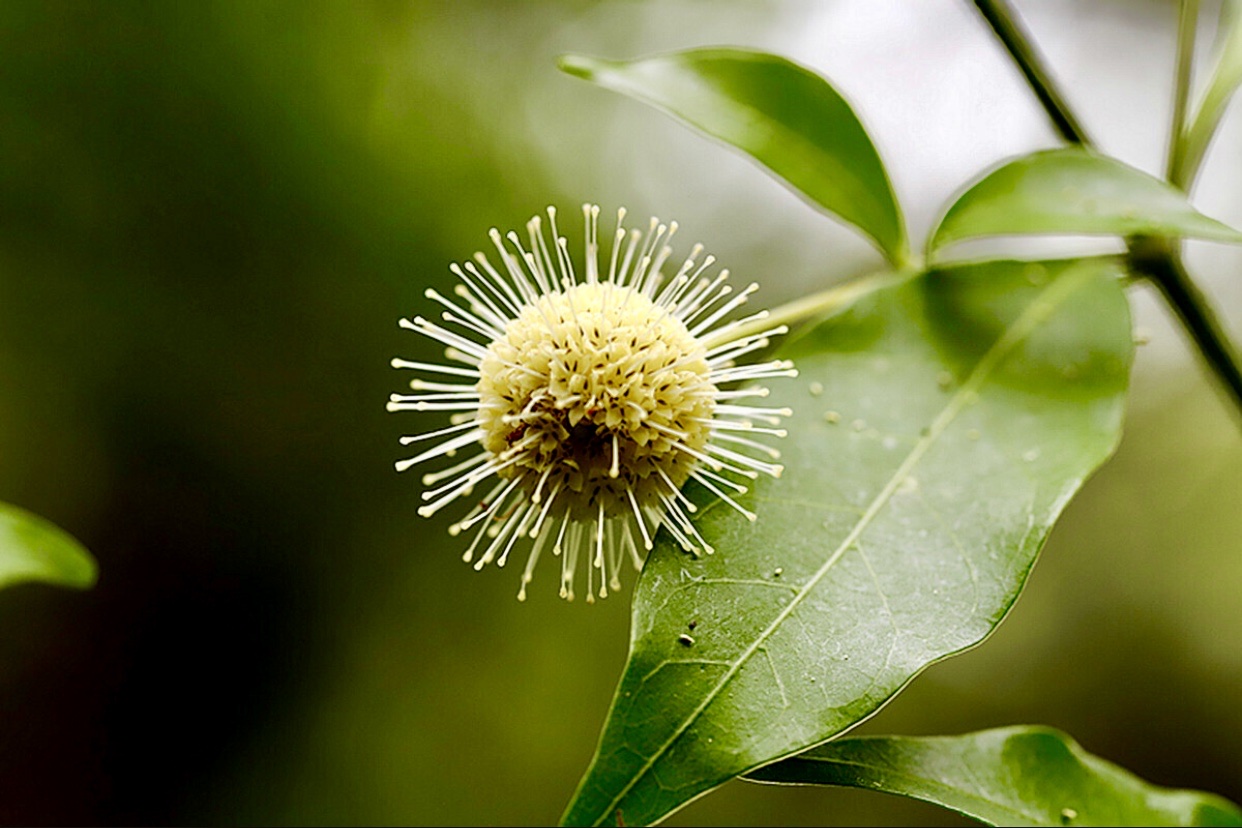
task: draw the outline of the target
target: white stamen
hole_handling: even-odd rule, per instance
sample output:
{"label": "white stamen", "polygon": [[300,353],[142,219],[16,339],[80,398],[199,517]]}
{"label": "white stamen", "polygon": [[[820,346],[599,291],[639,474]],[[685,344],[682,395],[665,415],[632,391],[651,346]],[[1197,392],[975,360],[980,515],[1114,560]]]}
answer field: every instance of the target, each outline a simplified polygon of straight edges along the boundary
{"label": "white stamen", "polygon": [[466,422],[429,432],[417,435],[410,435],[402,436],[398,441],[403,445],[407,445],[427,439],[431,439],[460,431],[478,424],[476,420],[470,420]]}
{"label": "white stamen", "polygon": [[402,445],[429,443],[428,449],[395,465],[400,470],[479,444],[467,459],[422,475],[421,516],[466,499],[480,484],[491,490],[448,529],[453,534],[476,530],[462,558],[478,570],[493,562],[502,567],[520,544],[530,544],[517,597],[524,600],[536,563],[550,544],[560,563],[559,592],[572,601],[579,564],[584,565],[587,603],[619,589],[621,560],[628,557],[637,570],[661,526],[685,551],[712,553],[712,547],[690,518],[698,508],[680,489],[691,478],[750,520],[755,518],[725,492],[747,490],[721,473],[757,479],[760,474],[779,475],[782,467],[756,458],[779,459],[779,452],[754,437],[785,435],[780,421],[790,410],[750,406],[733,402],[767,395],[767,389],[745,383],[797,375],[789,360],[739,363],[788,329],[780,324],[758,333],[743,333],[767,312],[724,322],[757,289],[754,284],[736,294],[727,283],[728,270],[706,275],[717,262],[698,242],[670,274],[677,223],[652,219],[645,230],[625,228],[626,211],[618,210],[605,279],[600,271],[599,207],[584,203],[580,263],[575,263],[554,208],[526,223],[526,240],[493,228],[488,234],[499,260],[496,267],[483,252],[449,268],[458,280],[450,297],[429,288],[425,297],[441,307],[439,323],[420,316],[401,320],[401,326],[442,344],[448,365],[393,359],[393,367],[421,372],[409,384],[411,393],[389,395],[389,411],[445,411],[450,426],[401,437]]}
{"label": "white stamen", "polygon": [[696,469],[691,471],[690,475],[699,482],[719,497],[752,522],[757,519],[757,515],[741,506],[734,500],[714,485]]}
{"label": "white stamen", "polygon": [[478,440],[483,434],[482,429],[476,429],[445,442],[414,457],[406,460],[398,461],[395,465],[396,471],[401,472],[415,465],[428,459],[446,454]]}
{"label": "white stamen", "polygon": [[405,369],[412,369],[435,372],[458,376],[477,378],[478,374],[477,370],[473,370],[449,366],[410,361],[394,358],[391,362],[392,368]]}

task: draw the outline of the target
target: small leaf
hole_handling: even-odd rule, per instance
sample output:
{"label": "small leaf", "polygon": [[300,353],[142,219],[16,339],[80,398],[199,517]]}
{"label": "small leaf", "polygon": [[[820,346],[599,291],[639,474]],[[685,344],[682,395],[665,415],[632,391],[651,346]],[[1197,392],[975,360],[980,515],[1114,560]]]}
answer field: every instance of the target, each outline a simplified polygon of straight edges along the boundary
{"label": "small leaf", "polygon": [[1242,81],[1242,0],[1224,0],[1221,9],[1218,43],[1218,56],[1214,71],[1195,114],[1184,133],[1182,151],[1177,160],[1171,179],[1185,189],[1200,165],[1229,101]]}
{"label": "small leaf", "polygon": [[764,782],[847,786],[896,794],[938,804],[990,825],[1019,826],[1242,826],[1242,810],[1215,795],[1153,786],[1122,769],[1083,750],[1072,738],[1052,728],[1022,726],[988,730],[954,737],[860,737],[837,740],[753,772],[746,778]]}
{"label": "small leaf", "polygon": [[31,580],[75,588],[88,588],[96,581],[96,564],[87,551],[69,535],[48,521],[10,504],[0,503],[0,587]]}
{"label": "small leaf", "polygon": [[[991,262],[934,271],[870,293],[836,316],[799,334],[782,351],[801,371],[798,379],[771,383],[770,405],[791,408],[782,478],[757,480],[742,503],[759,515],[754,523],[719,501],[706,503],[694,522],[716,552],[696,560],[679,550],[662,534],[636,585],[631,651],[595,757],[563,819],[570,824],[629,824],[649,824],[739,774],[823,742],[868,717],[926,666],[985,639],[1014,602],[1056,517],[1086,477],[1109,456],[1119,437],[1132,345],[1128,307],[1115,263],[1095,259],[1045,263]],[[679,640],[692,628],[692,647]]]}
{"label": "small leaf", "polygon": [[811,203],[852,224],[869,236],[892,262],[901,265],[909,257],[904,225],[886,170],[868,134],[848,103],[824,78],[777,55],[737,49],[717,48],[677,52],[633,61],[611,61],[575,55],[561,57],[561,70],[647,103],[750,156]]}
{"label": "small leaf", "polygon": [[957,241],[984,236],[1042,234],[1190,237],[1242,243],[1242,233],[1196,211],[1187,200],[1185,194],[1168,184],[1116,160],[1076,147],[1034,153],[1006,163],[988,174],[966,191],[948,210],[928,242],[929,253]]}

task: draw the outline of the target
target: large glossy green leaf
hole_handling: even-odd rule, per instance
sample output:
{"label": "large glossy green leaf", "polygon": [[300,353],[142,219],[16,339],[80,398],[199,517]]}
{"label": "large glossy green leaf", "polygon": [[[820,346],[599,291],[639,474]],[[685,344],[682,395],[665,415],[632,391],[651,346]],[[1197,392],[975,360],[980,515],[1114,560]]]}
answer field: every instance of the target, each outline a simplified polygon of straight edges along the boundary
{"label": "large glossy green leaf", "polygon": [[1021,726],[995,729],[953,737],[864,737],[840,739],[753,772],[747,778],[765,782],[848,786],[907,796],[941,805],[994,826],[1241,826],[1242,811],[1222,797],[1198,792],[1157,787],[1084,750],[1069,736],[1047,727]]}
{"label": "large glossy green leaf", "polygon": [[576,55],[563,56],[559,65],[564,71],[645,102],[750,156],[810,202],[859,228],[872,239],[891,261],[903,263],[908,254],[904,225],[886,170],[867,132],[848,103],[824,78],[777,55],[725,47],[676,52],[632,61],[611,61]]}
{"label": "large glossy green leaf", "polygon": [[95,584],[97,566],[87,551],[75,540],[62,530],[44,519],[10,504],[0,503],[0,587],[24,581],[36,580],[68,587],[85,588]]}
{"label": "large glossy green leaf", "polygon": [[651,823],[732,777],[824,741],[869,716],[926,665],[978,643],[996,626],[1016,598],[1056,517],[1082,481],[1109,455],[1118,439],[1132,346],[1128,307],[1113,265],[1100,259],[1065,263],[994,262],[933,272],[874,292],[785,345],[783,352],[798,363],[800,378],[773,384],[772,404],[792,407],[782,478],[757,481],[745,502],[759,515],[754,524],[719,501],[699,511],[697,527],[718,552],[695,560],[664,539],[651,554],[635,588],[631,651],[595,757],[563,819],[569,824]]}
{"label": "large glossy green leaf", "polygon": [[1172,178],[1175,183],[1184,188],[1188,186],[1199,168],[1231,97],[1242,83],[1242,0],[1222,0],[1216,64],[1196,111],[1185,131],[1180,154],[1175,160]]}
{"label": "large glossy green leaf", "polygon": [[1242,233],[1196,211],[1179,190],[1143,172],[1112,159],[1081,148],[1073,147],[1034,153],[1009,162],[985,175],[952,204],[929,240],[929,253],[961,240],[986,236],[1042,234],[1190,237],[1242,243]]}

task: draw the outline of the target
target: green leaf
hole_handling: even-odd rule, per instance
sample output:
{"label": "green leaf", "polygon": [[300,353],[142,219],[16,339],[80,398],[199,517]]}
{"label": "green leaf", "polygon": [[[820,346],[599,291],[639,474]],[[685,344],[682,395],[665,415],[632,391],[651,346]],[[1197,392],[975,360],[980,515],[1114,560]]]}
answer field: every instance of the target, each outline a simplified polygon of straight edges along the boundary
{"label": "green leaf", "polygon": [[1065,734],[1047,727],[1020,726],[994,729],[953,737],[862,737],[837,740],[748,774],[753,781],[846,786],[897,794],[945,806],[990,825],[1019,826],[1242,826],[1242,811],[1226,800],[1210,794],[1157,787],[1086,751]]}
{"label": "green leaf", "polygon": [[704,792],[740,774],[827,740],[869,716],[927,665],[976,644],[991,632],[1015,600],[1054,521],[1081,482],[1110,455],[1119,437],[1132,345],[1128,308],[1115,264],[1095,259],[1048,263],[992,262],[931,272],[876,291],[783,347],[799,368],[799,379],[772,383],[771,405],[792,407],[782,478],[757,480],[743,503],[759,514],[754,524],[720,501],[700,509],[695,524],[717,553],[694,560],[662,535],[636,584],[630,654],[595,757],[563,819],[566,824],[616,824],[617,811],[629,826],[655,822]]}
{"label": "green leaf", "polygon": [[0,503],[0,587],[26,581],[40,581],[68,587],[85,588],[92,586],[96,579],[96,564],[84,548],[65,532],[46,520],[10,504]]}
{"label": "green leaf", "polygon": [[559,66],[564,71],[649,104],[750,156],[812,204],[856,226],[873,240],[890,261],[901,266],[909,257],[903,220],[884,166],[867,132],[848,103],[824,78],[777,55],[739,49],[714,48],[678,52],[632,61],[611,61],[576,55],[562,56]]}
{"label": "green leaf", "polygon": [[928,253],[964,239],[1002,235],[1045,234],[1190,237],[1242,243],[1242,233],[1196,211],[1178,189],[1119,161],[1076,147],[1034,153],[1009,162],[983,177],[952,204],[929,240]]}
{"label": "green leaf", "polygon": [[1242,82],[1242,0],[1224,0],[1221,9],[1216,63],[1213,73],[1195,113],[1184,133],[1180,154],[1176,159],[1172,180],[1180,187],[1187,188],[1195,176],[1231,97]]}

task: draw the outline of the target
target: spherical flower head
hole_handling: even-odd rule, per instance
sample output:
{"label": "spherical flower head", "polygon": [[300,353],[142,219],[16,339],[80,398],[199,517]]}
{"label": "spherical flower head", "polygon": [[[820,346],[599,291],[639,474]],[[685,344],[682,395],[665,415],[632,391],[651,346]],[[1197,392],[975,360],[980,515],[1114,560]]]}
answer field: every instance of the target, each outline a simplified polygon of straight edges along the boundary
{"label": "spherical flower head", "polygon": [[573,600],[578,563],[586,563],[588,602],[621,588],[620,570],[627,559],[637,570],[661,525],[688,553],[712,553],[689,517],[698,508],[680,490],[691,478],[753,521],[755,516],[726,493],[746,491],[735,476],[779,475],[781,466],[753,457],[757,452],[776,460],[780,454],[749,435],[784,436],[778,421],[790,411],[737,404],[735,400],[768,395],[763,387],[721,388],[757,379],[796,374],[786,360],[739,366],[737,358],[765,347],[785,326],[762,329],[766,311],[719,325],[757,286],[733,296],[725,269],[713,278],[704,275],[715,261],[698,244],[671,278],[664,272],[677,226],[652,219],[647,233],[624,228],[625,210],[619,210],[606,277],[599,268],[598,205],[584,205],[585,247],[582,270],[576,269],[552,207],[547,209],[553,242],[545,238],[541,216],[530,219],[526,245],[516,233],[490,232],[503,272],[481,252],[463,265],[453,265],[460,304],[429,290],[426,295],[444,307],[441,317],[451,328],[417,317],[400,324],[445,344],[448,365],[393,359],[393,366],[457,380],[450,382],[417,378],[410,383],[416,395],[392,394],[388,410],[452,411],[450,427],[401,438],[404,444],[440,439],[441,443],[397,464],[398,471],[469,448],[477,450],[468,459],[424,476],[424,517],[486,485],[485,495],[449,532],[474,531],[463,558],[479,569],[494,561],[502,567],[519,542],[530,542],[518,597],[523,600],[539,557],[548,549],[561,559],[560,596]]}

